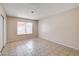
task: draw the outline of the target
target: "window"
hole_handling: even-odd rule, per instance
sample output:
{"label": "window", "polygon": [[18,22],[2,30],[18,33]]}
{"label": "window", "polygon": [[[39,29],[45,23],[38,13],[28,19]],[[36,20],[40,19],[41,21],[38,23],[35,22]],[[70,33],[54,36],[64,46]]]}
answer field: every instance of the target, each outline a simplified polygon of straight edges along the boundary
{"label": "window", "polygon": [[22,22],[17,22],[17,35],[28,34],[32,34],[32,23]]}

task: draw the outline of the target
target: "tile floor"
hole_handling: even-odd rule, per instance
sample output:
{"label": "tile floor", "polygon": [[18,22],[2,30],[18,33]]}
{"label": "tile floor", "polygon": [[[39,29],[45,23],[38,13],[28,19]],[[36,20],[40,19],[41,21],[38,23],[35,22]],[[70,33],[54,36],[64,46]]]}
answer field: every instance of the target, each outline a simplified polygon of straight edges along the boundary
{"label": "tile floor", "polygon": [[31,39],[18,41],[10,43],[7,44],[3,50],[2,53],[3,56],[79,56],[79,51],[71,48],[66,47],[62,45],[52,42],[42,39],[36,38],[35,39]]}

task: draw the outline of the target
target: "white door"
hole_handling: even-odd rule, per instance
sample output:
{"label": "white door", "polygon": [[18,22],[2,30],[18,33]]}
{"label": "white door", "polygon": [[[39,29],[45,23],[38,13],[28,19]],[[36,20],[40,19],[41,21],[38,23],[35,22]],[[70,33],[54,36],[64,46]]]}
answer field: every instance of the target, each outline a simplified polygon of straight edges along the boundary
{"label": "white door", "polygon": [[3,27],[4,29],[3,20],[2,16],[0,16],[0,52],[3,47],[3,40],[4,42],[3,37],[3,29],[4,31]]}

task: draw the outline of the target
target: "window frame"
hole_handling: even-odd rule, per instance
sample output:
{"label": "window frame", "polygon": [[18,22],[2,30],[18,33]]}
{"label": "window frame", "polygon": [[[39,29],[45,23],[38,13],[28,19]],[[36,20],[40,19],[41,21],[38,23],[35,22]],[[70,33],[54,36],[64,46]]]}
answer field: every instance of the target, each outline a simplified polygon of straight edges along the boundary
{"label": "window frame", "polygon": [[[16,35],[23,35],[32,34],[33,32],[33,24],[34,23],[30,22],[18,21],[17,24],[17,30]],[[21,34],[18,33],[18,22],[24,22],[25,24],[25,33]],[[26,26],[27,28],[27,23],[31,23],[32,25],[31,33],[27,33],[27,29]]]}

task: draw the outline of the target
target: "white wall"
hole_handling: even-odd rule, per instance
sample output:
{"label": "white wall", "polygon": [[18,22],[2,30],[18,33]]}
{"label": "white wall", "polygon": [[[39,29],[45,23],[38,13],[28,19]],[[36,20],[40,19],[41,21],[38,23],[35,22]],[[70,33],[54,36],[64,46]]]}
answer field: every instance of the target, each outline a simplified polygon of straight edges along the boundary
{"label": "white wall", "polygon": [[[4,28],[3,26],[4,30],[3,28],[3,36],[4,34],[3,38],[3,42],[4,40],[3,44],[5,47],[6,41],[6,18],[7,20],[5,11],[2,7],[0,3],[0,16],[1,14],[4,18],[3,22],[4,20]],[[0,49],[1,52],[2,46]],[[1,44],[0,45],[1,46]]]}
{"label": "white wall", "polygon": [[[34,21],[30,20],[21,18],[13,17],[7,17],[7,42],[17,41],[18,40],[29,39],[34,38],[38,36],[38,21],[36,21],[32,20]],[[32,22],[33,24],[33,28],[32,26],[33,30],[32,29],[33,33],[31,34],[18,35],[17,34],[17,22],[19,21],[28,22]]]}
{"label": "white wall", "polygon": [[51,16],[40,20],[39,23],[39,37],[45,39],[58,43],[66,46],[74,48],[79,50],[79,8],[74,8],[74,9],[67,11],[54,15]]}

